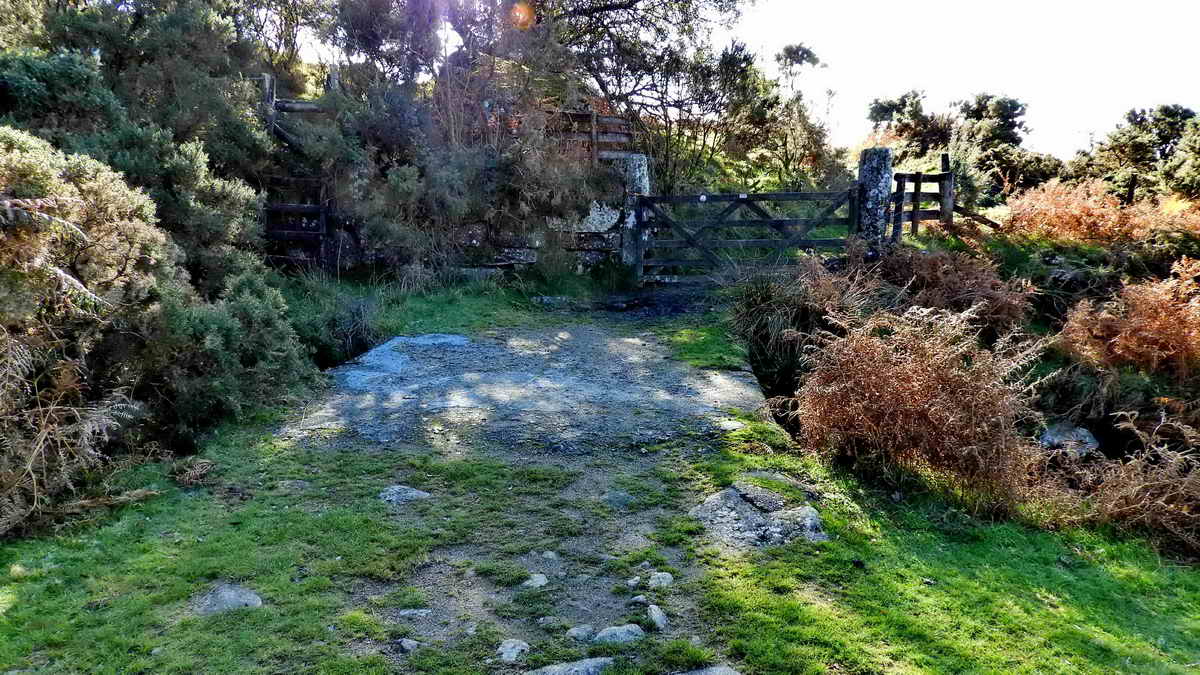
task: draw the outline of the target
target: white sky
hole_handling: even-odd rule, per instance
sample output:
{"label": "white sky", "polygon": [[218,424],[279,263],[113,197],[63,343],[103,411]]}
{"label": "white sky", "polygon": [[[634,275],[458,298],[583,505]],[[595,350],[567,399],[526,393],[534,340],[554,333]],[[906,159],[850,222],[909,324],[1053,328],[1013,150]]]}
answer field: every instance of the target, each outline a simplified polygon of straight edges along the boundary
{"label": "white sky", "polygon": [[[834,144],[852,146],[860,143],[871,128],[866,118],[868,103],[876,97],[893,97],[913,88],[927,92],[927,111],[944,112],[950,102],[984,91],[1016,97],[1029,105],[1026,121],[1032,130],[1025,145],[1067,159],[1088,145],[1089,133],[1101,138],[1114,128],[1126,110],[1176,102],[1200,111],[1200,0],[925,0],[918,2],[881,2],[877,0],[759,0],[746,10],[732,34],[759,55],[760,66],[774,74],[774,56],[784,45],[801,42],[815,51],[828,68],[807,71],[798,83],[817,113],[825,114],[825,89],[835,90],[829,117]],[[714,38],[726,42],[731,34],[721,30]]]}

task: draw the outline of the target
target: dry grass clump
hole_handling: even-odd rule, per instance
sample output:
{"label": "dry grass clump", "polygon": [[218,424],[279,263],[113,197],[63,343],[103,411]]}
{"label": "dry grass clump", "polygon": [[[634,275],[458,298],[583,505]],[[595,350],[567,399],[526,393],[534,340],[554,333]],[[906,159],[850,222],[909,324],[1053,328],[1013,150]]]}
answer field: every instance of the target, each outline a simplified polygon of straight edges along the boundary
{"label": "dry grass clump", "polygon": [[790,407],[789,416],[806,445],[827,455],[852,458],[860,468],[885,473],[903,472],[946,483],[955,494],[982,510],[1004,510],[1019,501],[1038,456],[1017,426],[1037,416],[1030,406],[1029,387],[1023,376],[1044,350],[1046,342],[1025,340],[1011,333],[989,350],[980,346],[972,312],[961,313],[914,307],[902,314],[878,313],[859,325],[848,327],[842,336],[825,334],[823,348],[809,356],[811,369]]}
{"label": "dry grass clump", "polygon": [[1200,366],[1200,261],[1185,258],[1174,264],[1172,277],[1166,280],[1126,284],[1114,300],[1099,306],[1090,301],[1081,302],[1069,313],[1061,335],[1063,348],[1075,359],[1097,368],[1131,366],[1146,371],[1172,375],[1181,380],[1188,379]]}
{"label": "dry grass clump", "polygon": [[1056,525],[1105,524],[1151,537],[1164,547],[1193,555],[1200,553],[1200,455],[1200,433],[1177,416],[1163,414],[1156,423],[1139,420],[1136,412],[1117,414],[1120,427],[1136,435],[1142,446],[1123,459],[1105,459],[1041,468],[1036,488],[1048,508],[1048,523]]}
{"label": "dry grass clump", "polygon": [[841,332],[841,324],[830,317],[863,317],[889,303],[885,287],[872,271],[857,268],[841,275],[830,272],[817,259],[805,258],[797,271],[792,270],[757,274],[737,285],[732,314],[733,333],[746,345],[750,364],[767,398],[793,395],[798,385],[798,379],[805,369],[804,355],[817,344],[819,334]]}
{"label": "dry grass clump", "polygon": [[1109,192],[1105,183],[1099,180],[1068,184],[1053,180],[1032,189],[1009,201],[1010,212],[1009,231],[1054,240],[1106,244],[1130,242],[1141,239],[1158,230],[1177,230],[1200,234],[1200,211],[1193,209],[1164,208],[1150,201],[1124,206]]}
{"label": "dry grass clump", "polygon": [[1035,289],[1027,279],[1019,278],[1006,281],[1001,278],[996,263],[963,253],[942,251],[924,252],[909,248],[899,248],[883,258],[879,265],[880,273],[887,282],[907,287],[910,292],[908,300],[913,305],[961,312],[976,306],[978,319],[995,331],[1000,332],[1024,322],[1028,317]]}

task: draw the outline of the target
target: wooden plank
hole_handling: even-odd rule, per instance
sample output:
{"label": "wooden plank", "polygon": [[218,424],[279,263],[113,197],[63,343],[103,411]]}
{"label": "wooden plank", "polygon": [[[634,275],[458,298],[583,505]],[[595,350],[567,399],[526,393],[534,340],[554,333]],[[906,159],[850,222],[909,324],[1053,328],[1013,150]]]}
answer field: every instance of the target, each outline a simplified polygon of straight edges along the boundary
{"label": "wooden plank", "polygon": [[297,113],[321,113],[326,111],[318,103],[311,101],[283,99],[276,99],[274,103],[275,109],[280,112]]}
{"label": "wooden plank", "polygon": [[635,286],[639,286],[643,283],[644,265],[643,261],[645,253],[643,238],[648,235],[645,231],[645,197],[638,197],[635,204],[635,226],[632,233],[626,233],[631,235],[635,238],[630,247],[634,259],[633,272],[633,282]]}
{"label": "wooden plank", "polygon": [[718,194],[685,196],[669,195],[647,196],[648,202],[654,204],[671,204],[702,203],[700,197],[704,197],[703,202],[710,203],[743,200],[754,202],[772,201],[777,202],[820,201],[830,201],[840,199],[848,191],[833,191],[827,192],[762,193],[750,194]]}
{"label": "wooden plank", "polygon": [[[709,248],[725,249],[772,248],[787,248],[788,239],[775,238],[773,239],[717,240],[704,240]],[[692,248],[691,244],[685,240],[674,239],[672,240],[655,240],[649,243],[647,248],[654,249],[683,249]],[[846,241],[842,239],[822,239],[816,240],[807,239],[799,241],[820,242],[812,245],[833,245]],[[806,245],[796,245],[791,248],[802,248]]]}
{"label": "wooden plank", "polygon": [[849,228],[852,233],[856,233],[860,231],[861,225],[860,204],[862,192],[861,185],[857,182],[851,187],[851,195],[849,203]]}
{"label": "wooden plank", "polygon": [[925,210],[902,212],[902,222],[907,223],[913,222],[913,216],[916,215],[918,221],[935,220],[940,220],[943,212],[939,209],[929,209]]}
{"label": "wooden plank", "polygon": [[263,205],[265,211],[275,213],[297,213],[312,214],[324,212],[325,207],[321,205],[311,204],[277,203],[267,203]]}
{"label": "wooden plank", "polygon": [[[850,199],[850,192],[846,191],[842,193],[841,198],[835,201],[830,205],[819,215],[814,220],[821,222],[828,220],[836,211]],[[793,247],[798,245],[798,243],[808,232],[796,234],[791,241],[784,246],[788,247]]]}
{"label": "wooden plank", "polygon": [[[653,268],[674,267],[707,268],[712,267],[703,259],[685,259],[647,258],[644,266]],[[729,264],[740,265],[792,265],[799,264],[799,259],[782,258],[777,255],[763,258],[751,258],[731,260]],[[835,240],[811,240],[807,246],[796,247],[800,249],[809,249],[825,247],[841,247],[845,245],[845,240],[839,239]]]}
{"label": "wooden plank", "polygon": [[715,266],[719,265],[720,261],[712,251],[704,247],[700,241],[687,229],[677,223],[661,211],[658,206],[651,202],[647,205],[657,218],[670,225],[672,229],[681,235],[684,239],[689,241],[707,259]]}
{"label": "wooden plank", "polygon": [[813,227],[828,225],[849,225],[852,220],[848,217],[821,218],[780,219],[727,220],[718,223],[708,220],[685,220],[675,221],[687,227],[692,228],[704,227],[710,229],[761,227],[769,227],[773,228],[798,226]]}
{"label": "wooden plank", "polygon": [[598,139],[597,116],[593,110],[590,120],[590,140],[591,162],[594,169],[598,163]]}
{"label": "wooden plank", "polygon": [[556,132],[551,134],[556,137],[574,141],[579,141],[599,143],[609,143],[626,144],[631,143],[635,140],[633,135],[628,133],[610,132],[598,132],[594,135],[590,132]]}
{"label": "wooden plank", "polygon": [[895,179],[902,177],[908,182],[912,182],[918,174],[921,175],[924,182],[940,182],[946,179],[953,174],[947,173],[929,173],[917,172],[915,173],[898,173],[894,174]]}
{"label": "wooden plank", "polygon": [[903,195],[906,190],[907,174],[897,174],[894,176],[896,183],[896,189],[893,194],[892,203],[892,231],[891,238],[894,243],[898,243],[902,237],[903,209],[904,205],[903,200]]}
{"label": "wooden plank", "polygon": [[956,204],[953,208],[954,212],[964,216],[978,223],[992,228],[998,231],[1004,228],[1002,224]]}
{"label": "wooden plank", "polygon": [[320,240],[324,236],[323,232],[317,231],[293,230],[281,230],[267,229],[264,233],[265,237],[270,240],[285,241],[313,241]]}
{"label": "wooden plank", "polygon": [[[915,199],[912,205],[912,215],[910,219],[911,225],[911,234],[915,236],[919,231],[919,223],[920,219],[918,215],[919,207],[919,202]],[[917,172],[913,179],[914,188],[913,189],[913,194],[921,194],[923,179],[923,173]]]}
{"label": "wooden plank", "polygon": [[[941,219],[941,225],[946,232],[952,232],[954,227],[954,219],[955,181],[952,174],[950,179],[941,183],[941,190],[942,198],[940,203]],[[942,160],[943,168],[948,168],[949,164],[949,154],[942,154]]]}
{"label": "wooden plank", "polygon": [[621,125],[630,126],[630,121],[623,117],[599,115],[592,111],[547,110],[546,113],[554,115],[558,115],[582,120],[591,119],[595,114],[595,118],[599,124],[608,125]]}
{"label": "wooden plank", "polygon": [[[936,202],[940,203],[942,200],[942,193],[940,192],[926,192],[920,193],[920,202]],[[916,193],[912,192],[904,192],[904,204],[908,205],[912,204]]]}
{"label": "wooden plank", "polygon": [[845,226],[849,230],[853,222],[851,218],[833,218],[821,220],[815,219],[757,221],[732,221],[719,225],[706,226],[693,230],[693,235],[699,238],[706,237],[709,233],[725,229],[738,229],[751,225],[757,228],[768,227],[777,232],[785,239],[805,234],[819,227],[838,226]]}

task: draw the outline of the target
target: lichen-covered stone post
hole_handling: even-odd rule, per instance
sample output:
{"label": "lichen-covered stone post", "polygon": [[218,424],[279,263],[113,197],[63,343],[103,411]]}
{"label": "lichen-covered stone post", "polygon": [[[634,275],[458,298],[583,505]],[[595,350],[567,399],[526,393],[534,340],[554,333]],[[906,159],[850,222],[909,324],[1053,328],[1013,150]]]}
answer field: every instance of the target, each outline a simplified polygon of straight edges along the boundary
{"label": "lichen-covered stone post", "polygon": [[859,204],[858,215],[859,219],[858,228],[860,235],[874,246],[883,244],[887,229],[887,213],[893,186],[892,154],[890,148],[869,148],[862,151],[858,168]]}
{"label": "lichen-covered stone post", "polygon": [[619,160],[625,188],[627,216],[621,224],[621,262],[633,268],[636,283],[641,281],[637,276],[641,268],[640,263],[644,250],[644,242],[649,234],[641,227],[643,218],[637,198],[650,194],[651,189],[648,157],[642,154],[630,153]]}

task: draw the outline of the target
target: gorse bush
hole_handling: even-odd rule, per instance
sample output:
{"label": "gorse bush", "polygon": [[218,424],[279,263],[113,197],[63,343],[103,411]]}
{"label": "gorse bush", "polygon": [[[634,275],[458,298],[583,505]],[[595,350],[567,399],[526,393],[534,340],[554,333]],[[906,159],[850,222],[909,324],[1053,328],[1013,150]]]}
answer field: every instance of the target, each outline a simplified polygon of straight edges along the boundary
{"label": "gorse bush", "polygon": [[1200,368],[1200,261],[1184,258],[1175,264],[1172,279],[1126,284],[1115,299],[1102,305],[1085,300],[1070,312],[1062,332],[1062,346],[1073,358],[1095,367],[1133,366],[1148,372],[1163,373],[1182,380],[1192,377]]}
{"label": "gorse bush", "polygon": [[0,198],[6,201],[0,220],[0,534],[68,508],[68,503],[89,503],[78,492],[92,487],[80,477],[101,475],[124,454],[149,452],[158,444],[170,450],[189,449],[196,433],[227,415],[275,399],[309,372],[279,293],[264,284],[261,262],[231,279],[214,302],[203,300],[187,283],[171,237],[156,226],[155,205],[144,192],[130,188],[119,173],[92,158],[61,153],[42,140],[8,127],[0,127]]}
{"label": "gorse bush", "polygon": [[171,234],[192,283],[207,299],[215,298],[233,277],[246,271],[255,263],[252,253],[261,246],[257,195],[243,180],[215,176],[206,144],[193,134],[174,134],[152,121],[135,118],[124,101],[115,95],[106,82],[96,61],[74,54],[49,55],[33,51],[0,53],[0,88],[10,95],[0,98],[0,119],[50,141],[67,152],[86,154],[122,173],[124,180],[145,190],[155,203],[158,226]]}
{"label": "gorse bush", "polygon": [[852,459],[858,468],[895,476],[902,473],[949,486],[958,496],[981,510],[1007,510],[1020,501],[1037,456],[1020,427],[1038,418],[1031,406],[1026,374],[1047,346],[1045,341],[1023,339],[1013,333],[1000,339],[990,350],[980,346],[973,311],[960,313],[914,307],[901,314],[881,312],[839,334],[824,334],[821,349],[807,356],[809,371],[793,400],[787,402],[788,417],[803,442],[821,454]]}
{"label": "gorse bush", "polygon": [[72,489],[82,473],[110,463],[103,446],[137,411],[122,383],[97,376],[89,361],[113,320],[147,302],[156,275],[169,267],[171,259],[166,236],[153,225],[154,206],[146,196],[127,187],[118,174],[92,159],[55,152],[46,142],[6,127],[0,127],[0,199],[7,201],[0,218],[0,535],[34,515],[53,508],[61,494]]}

